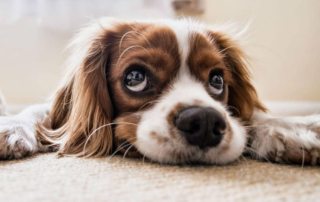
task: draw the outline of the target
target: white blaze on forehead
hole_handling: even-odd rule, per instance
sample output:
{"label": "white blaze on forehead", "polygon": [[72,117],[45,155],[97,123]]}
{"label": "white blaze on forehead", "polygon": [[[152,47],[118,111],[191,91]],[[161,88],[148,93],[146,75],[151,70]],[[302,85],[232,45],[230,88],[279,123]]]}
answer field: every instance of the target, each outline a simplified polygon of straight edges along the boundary
{"label": "white blaze on forehead", "polygon": [[185,21],[176,21],[167,21],[165,24],[174,32],[178,41],[179,51],[180,51],[181,67],[184,68],[186,67],[186,63],[190,48],[190,34],[189,23]]}
{"label": "white blaze on forehead", "polygon": [[180,69],[177,76],[177,80],[188,77],[188,78],[192,78],[192,76],[188,66],[187,62],[192,44],[192,38],[195,32],[196,33],[201,34],[205,36],[205,30],[202,24],[200,23],[195,23],[195,21],[190,19],[182,19],[178,21],[174,21],[170,20],[164,22],[164,24],[168,27],[175,33],[177,40],[179,48],[180,57],[181,63]]}

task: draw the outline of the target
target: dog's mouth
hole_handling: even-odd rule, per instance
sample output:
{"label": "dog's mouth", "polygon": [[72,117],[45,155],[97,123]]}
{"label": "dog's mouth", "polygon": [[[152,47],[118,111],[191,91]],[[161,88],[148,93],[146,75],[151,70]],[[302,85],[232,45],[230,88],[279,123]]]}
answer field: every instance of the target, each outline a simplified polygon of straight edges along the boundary
{"label": "dog's mouth", "polygon": [[[186,145],[186,148],[182,151],[174,150],[169,154],[167,155],[172,157],[172,161],[166,161],[165,158],[157,160],[156,162],[159,163],[169,164],[182,165],[211,165],[214,163],[200,160],[205,158],[206,153],[210,152],[210,148],[206,147],[207,148],[201,148],[197,146],[194,146]],[[155,160],[147,156],[147,153],[143,154],[139,152],[135,145],[135,143],[131,143],[125,140],[120,140],[115,144],[113,152],[111,155],[122,155],[124,159],[125,157],[137,159],[142,159],[143,162],[155,162]]]}
{"label": "dog's mouth", "polygon": [[[114,129],[115,134],[112,155],[116,154],[120,154],[124,157],[137,158],[141,158],[145,161],[173,164],[222,164],[217,160],[229,149],[232,136],[231,127],[228,120],[225,119],[225,115],[223,115],[216,110],[208,107],[190,106],[177,111],[168,125],[168,119],[164,119],[166,124],[158,124],[153,127],[156,122],[151,120],[142,120],[141,116],[134,114],[128,114],[117,119],[118,124]],[[147,130],[145,126],[146,121],[148,125]],[[135,119],[136,123],[132,123]]]}

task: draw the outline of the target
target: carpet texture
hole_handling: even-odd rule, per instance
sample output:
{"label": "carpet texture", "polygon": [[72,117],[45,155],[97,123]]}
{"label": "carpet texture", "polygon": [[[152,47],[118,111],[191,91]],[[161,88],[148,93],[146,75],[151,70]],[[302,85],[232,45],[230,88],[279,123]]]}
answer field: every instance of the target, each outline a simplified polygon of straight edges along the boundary
{"label": "carpet texture", "polygon": [[253,160],[243,158],[232,165],[226,166],[172,166],[155,164],[133,159],[123,159],[119,156],[108,158],[89,159],[68,157],[58,158],[54,153],[40,154],[23,160],[5,161],[0,161],[0,201],[8,202],[13,201],[57,201],[61,202],[66,201],[143,201],[207,201],[318,201],[320,197],[320,167],[282,165],[273,164],[266,162],[257,162]]}
{"label": "carpet texture", "polygon": [[[123,159],[119,156],[93,159],[67,157],[59,158],[53,153],[48,154],[41,154],[21,160],[7,161],[0,161],[0,202],[22,201],[31,202],[44,201],[62,202],[69,201],[74,202],[91,201],[89,202],[138,201],[154,202],[161,201],[201,202],[226,201],[257,201],[261,202],[268,201],[310,201],[320,201],[320,167],[272,164],[267,162],[259,162],[249,159],[242,158],[237,162],[228,166],[173,166],[150,163],[135,159]],[[297,114],[301,115],[316,111],[320,112],[320,103],[293,104],[288,113],[278,103],[271,103],[269,108],[278,114],[288,115]],[[19,112],[21,108],[9,106],[10,112]],[[293,109],[303,109],[301,113]]]}

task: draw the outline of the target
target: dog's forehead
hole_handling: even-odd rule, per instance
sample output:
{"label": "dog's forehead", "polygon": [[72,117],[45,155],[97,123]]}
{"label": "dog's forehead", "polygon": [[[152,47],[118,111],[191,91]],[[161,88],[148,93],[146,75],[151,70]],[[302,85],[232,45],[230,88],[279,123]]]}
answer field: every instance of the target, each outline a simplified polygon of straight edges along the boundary
{"label": "dog's forehead", "polygon": [[[229,79],[229,75],[228,69],[224,66],[223,56],[219,50],[219,47],[215,43],[213,36],[213,32],[200,25],[197,24],[192,21],[165,21],[161,23],[153,25],[149,33],[148,38],[152,38],[152,41],[155,41],[163,46],[167,47],[166,50],[171,50],[170,54],[175,57],[179,60],[179,65],[175,67],[181,71],[187,71],[200,80],[203,81],[207,80],[209,74],[212,69],[218,65],[223,69],[225,75],[227,80]],[[163,33],[163,39],[160,37]]]}
{"label": "dog's forehead", "polygon": [[[123,58],[133,53],[131,58],[138,57],[150,61],[151,58],[159,57],[159,54],[153,54],[152,51],[159,50],[171,56],[176,62],[176,68],[185,67],[194,68],[196,62],[200,63],[206,61],[206,65],[197,65],[200,66],[213,66],[222,60],[222,56],[221,56],[209,30],[192,21],[176,21],[166,20],[168,21],[144,22],[127,23],[122,25],[119,30],[122,30],[118,36],[120,41],[117,45],[119,48],[119,53],[118,57]],[[201,57],[199,52],[203,53]],[[137,53],[141,51],[141,55]]]}
{"label": "dog's forehead", "polygon": [[[117,38],[118,42],[113,44],[111,63],[111,69],[108,73],[108,83],[110,84],[112,94],[117,95],[112,98],[116,100],[118,111],[134,111],[142,106],[146,103],[156,99],[172,87],[172,84],[182,80],[182,76],[191,82],[196,81],[202,83],[204,88],[207,88],[210,72],[222,60],[213,41],[206,32],[206,30],[184,22],[167,21],[156,23],[129,23],[121,24],[118,29],[114,34]],[[152,93],[142,96],[134,96],[124,90],[122,82],[125,75],[133,68],[141,66],[148,71],[154,86]]]}
{"label": "dog's forehead", "polygon": [[195,30],[191,29],[190,28],[187,23],[166,22],[165,25],[172,30],[175,35],[177,39],[177,42],[179,46],[179,51],[181,56],[181,60],[185,62],[188,56],[190,48],[190,39],[195,32]]}
{"label": "dog's forehead", "polygon": [[[154,25],[154,31],[151,35],[157,32],[162,32],[166,29],[166,38],[172,40],[165,40],[161,43],[167,43],[166,46],[171,46],[178,45],[178,51],[180,56],[181,64],[182,66],[188,63],[188,60],[198,51],[205,49],[217,52],[217,47],[215,47],[214,42],[212,35],[209,35],[210,31],[206,29],[198,24],[191,21],[164,21],[161,23]],[[177,41],[173,41],[174,38]],[[214,59],[219,59],[218,57]]]}

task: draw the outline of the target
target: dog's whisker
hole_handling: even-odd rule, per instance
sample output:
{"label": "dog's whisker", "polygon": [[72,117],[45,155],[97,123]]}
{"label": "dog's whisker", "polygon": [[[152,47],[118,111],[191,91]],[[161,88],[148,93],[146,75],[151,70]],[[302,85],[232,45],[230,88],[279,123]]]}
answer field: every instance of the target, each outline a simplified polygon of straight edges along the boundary
{"label": "dog's whisker", "polygon": [[142,48],[144,50],[150,55],[150,53],[147,49],[140,45],[133,45],[129,47],[124,50],[119,57],[116,64],[116,67],[118,67],[119,62],[123,56],[126,52],[133,48]]}
{"label": "dog's whisker", "polygon": [[152,101],[150,101],[141,106],[138,111],[142,110],[143,108],[150,104],[156,103],[158,101],[156,100]]}
{"label": "dog's whisker", "polygon": [[[129,145],[131,145],[130,140],[132,140],[136,138],[134,137],[132,138],[130,138],[128,139],[120,145],[118,146],[116,150],[112,153],[110,157],[114,156],[114,155],[122,149]],[[127,145],[123,145],[127,143],[128,143]]]}
{"label": "dog's whisker", "polygon": [[108,157],[107,161],[108,161],[114,156],[121,150],[125,148],[126,147],[131,145],[131,143],[129,143],[125,145],[122,145],[128,142],[125,142],[123,143],[118,147],[116,151],[115,151]]}
{"label": "dog's whisker", "polygon": [[124,154],[123,159],[124,159],[126,155],[129,151],[134,145],[133,143],[126,151]]}
{"label": "dog's whisker", "polygon": [[85,155],[86,146],[91,137],[99,130],[105,127],[113,125],[123,124],[134,125],[138,125],[138,124],[126,122],[115,122],[117,123],[112,123],[106,124],[102,126],[101,126],[92,132],[88,137],[84,145],[83,153],[84,157]]}
{"label": "dog's whisker", "polygon": [[147,154],[147,152],[144,152],[143,159],[143,165],[145,162],[145,158]]}
{"label": "dog's whisker", "polygon": [[231,46],[227,47],[219,51],[218,54],[220,54],[229,49],[234,47],[235,46]]}
{"label": "dog's whisker", "polygon": [[[117,147],[116,151],[115,151],[108,157],[107,161],[109,161],[112,157],[116,155],[116,153],[117,153],[121,150],[129,146],[130,146],[130,150],[132,147],[132,146],[136,146],[134,145],[140,141],[135,141],[134,143],[130,143],[131,139],[132,140],[136,138],[135,137],[131,138],[127,139],[127,140]],[[128,152],[128,148],[126,151]]]}
{"label": "dog's whisker", "polygon": [[125,37],[129,34],[134,33],[138,34],[144,38],[148,44],[150,48],[152,47],[150,43],[144,35],[137,31],[129,31],[125,33],[121,38],[119,45],[119,55],[120,55],[122,44]]}

